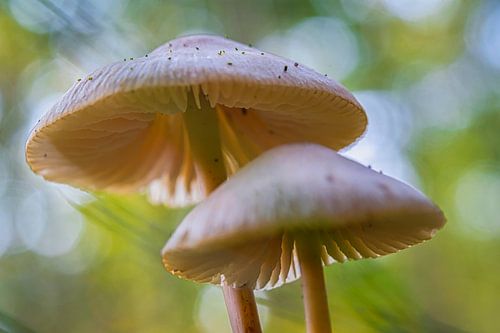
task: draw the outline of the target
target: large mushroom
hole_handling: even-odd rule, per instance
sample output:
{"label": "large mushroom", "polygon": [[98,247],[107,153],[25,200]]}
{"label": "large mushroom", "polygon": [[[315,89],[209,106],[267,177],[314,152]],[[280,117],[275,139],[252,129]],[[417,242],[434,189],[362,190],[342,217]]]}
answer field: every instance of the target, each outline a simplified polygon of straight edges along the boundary
{"label": "large mushroom", "polygon": [[302,281],[307,331],[325,333],[331,330],[322,266],[351,259],[375,258],[396,252],[429,239],[444,225],[445,219],[439,208],[417,190],[401,182],[347,159],[327,148],[312,144],[292,144],[273,149],[263,154],[236,173],[187,215],[163,249],[163,259],[166,269],[178,276],[191,280],[235,287],[246,286],[256,289],[269,289],[302,277]]}
{"label": "large mushroom", "polygon": [[98,70],[77,82],[68,91],[37,124],[28,140],[26,151],[27,160],[33,170],[48,180],[69,184],[82,188],[127,192],[150,187],[155,200],[172,204],[185,204],[199,201],[231,173],[265,150],[283,143],[307,141],[314,142],[336,149],[347,146],[362,134],[366,125],[366,117],[360,105],[348,91],[331,79],[294,62],[224,38],[213,36],[190,36],[173,40],[156,49],[146,57],[118,62]]}
{"label": "large mushroom", "polygon": [[27,142],[26,158],[33,171],[52,181],[69,184],[86,190],[104,190],[122,193],[146,190],[153,201],[175,205],[184,205],[200,201],[238,169],[266,150],[284,143],[308,141],[338,149],[350,144],[363,133],[366,126],[366,117],[360,105],[349,92],[333,80],[297,63],[221,37],[201,35],[178,38],[161,46],[146,56],[136,59],[126,59],[97,70],[74,84],[69,90],[36,125]]}

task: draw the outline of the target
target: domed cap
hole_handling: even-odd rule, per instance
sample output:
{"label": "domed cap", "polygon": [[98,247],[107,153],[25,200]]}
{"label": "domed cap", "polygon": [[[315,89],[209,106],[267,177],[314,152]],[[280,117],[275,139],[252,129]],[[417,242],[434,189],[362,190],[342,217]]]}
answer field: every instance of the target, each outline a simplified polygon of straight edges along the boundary
{"label": "domed cap", "polygon": [[221,283],[236,286],[246,285],[257,289],[274,287],[299,277],[300,273],[295,261],[294,244],[296,237],[306,235],[321,244],[323,263],[343,262],[350,259],[374,258],[398,251],[431,238],[446,222],[441,211],[419,191],[403,183],[343,157],[327,148],[311,144],[294,144],[275,148],[263,154],[238,172],[189,213],[168,242],[162,252],[165,267],[175,275],[200,282]]}
{"label": "domed cap", "polygon": [[192,158],[182,114],[191,105],[217,114],[222,149],[226,167],[230,174],[267,149],[285,143],[306,141],[320,143],[336,150],[350,144],[363,133],[366,125],[366,117],[361,107],[352,95],[335,81],[297,63],[221,37],[204,35],[179,38],[165,44],[147,56],[132,60],[126,59],[97,70],[72,86],[69,90],[36,125],[29,138],[26,150],[27,160],[33,170],[49,180],[69,184],[86,189],[124,192],[135,191],[151,186],[154,198],[160,201],[186,203],[201,200],[205,195],[205,187]]}

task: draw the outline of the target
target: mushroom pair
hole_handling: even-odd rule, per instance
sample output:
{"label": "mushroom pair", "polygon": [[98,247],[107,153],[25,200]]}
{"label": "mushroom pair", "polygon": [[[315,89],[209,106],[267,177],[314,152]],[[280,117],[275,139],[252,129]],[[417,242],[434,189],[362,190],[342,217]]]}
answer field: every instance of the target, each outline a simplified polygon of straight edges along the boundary
{"label": "mushroom pair", "polygon": [[[211,36],[191,36],[177,39],[163,45],[144,57],[117,62],[98,70],[86,77],[78,80],[39,122],[29,137],[26,149],[27,160],[33,170],[48,180],[69,184],[86,190],[106,190],[122,193],[147,190],[153,202],[181,205],[199,202],[240,168],[267,150],[280,145],[295,142],[313,142],[334,149],[345,147],[362,134],[366,126],[366,117],[360,105],[350,93],[334,81],[297,63],[224,38]],[[239,325],[248,317],[258,331],[258,319],[250,286],[238,284],[239,288],[224,287],[232,324]]]}
{"label": "mushroom pair", "polygon": [[163,264],[173,274],[195,281],[226,285],[234,287],[248,286],[254,289],[270,289],[301,277],[307,328],[307,332],[331,332],[330,322],[322,266],[337,262],[367,258],[375,258],[398,251],[431,238],[445,222],[442,212],[421,193],[407,185],[343,157],[325,147],[312,144],[292,144],[272,149],[245,166],[190,212],[176,230],[163,250]]}

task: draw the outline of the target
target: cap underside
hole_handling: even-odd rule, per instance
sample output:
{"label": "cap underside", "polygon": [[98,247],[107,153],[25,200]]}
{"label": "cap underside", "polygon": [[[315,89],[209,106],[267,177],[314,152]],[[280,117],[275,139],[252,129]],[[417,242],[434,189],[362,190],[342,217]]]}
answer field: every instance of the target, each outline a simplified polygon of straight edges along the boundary
{"label": "cap underside", "polygon": [[368,223],[361,225],[331,230],[297,230],[278,233],[274,236],[247,240],[243,243],[220,247],[215,246],[210,250],[183,249],[183,248],[168,250],[164,252],[163,261],[167,270],[177,276],[198,282],[225,285],[236,287],[247,286],[253,289],[271,289],[300,278],[300,269],[295,248],[295,234],[307,234],[309,239],[320,244],[322,261],[324,265],[366,258],[375,258],[400,251],[429,239],[433,236],[435,229],[430,227],[426,230],[421,227],[416,230],[393,230]]}

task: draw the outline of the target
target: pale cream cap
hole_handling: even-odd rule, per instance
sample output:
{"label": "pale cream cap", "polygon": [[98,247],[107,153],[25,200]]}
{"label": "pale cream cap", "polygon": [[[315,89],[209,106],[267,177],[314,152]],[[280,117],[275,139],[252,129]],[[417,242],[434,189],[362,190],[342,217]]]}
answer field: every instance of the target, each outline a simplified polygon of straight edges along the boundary
{"label": "pale cream cap", "polygon": [[344,88],[333,80],[297,63],[221,37],[202,35],[178,38],[159,47],[146,57],[118,62],[98,70],[73,85],[69,90],[38,123],[29,137],[26,149],[27,160],[33,170],[48,180],[64,183],[85,189],[124,192],[136,191],[149,187],[156,201],[184,204],[198,201],[206,195],[203,180],[193,162],[182,116],[189,103],[211,112],[217,112],[224,162],[230,174],[269,148],[285,143],[306,141],[319,143],[337,150],[350,144],[363,133],[367,122],[365,114],[356,99]]}

